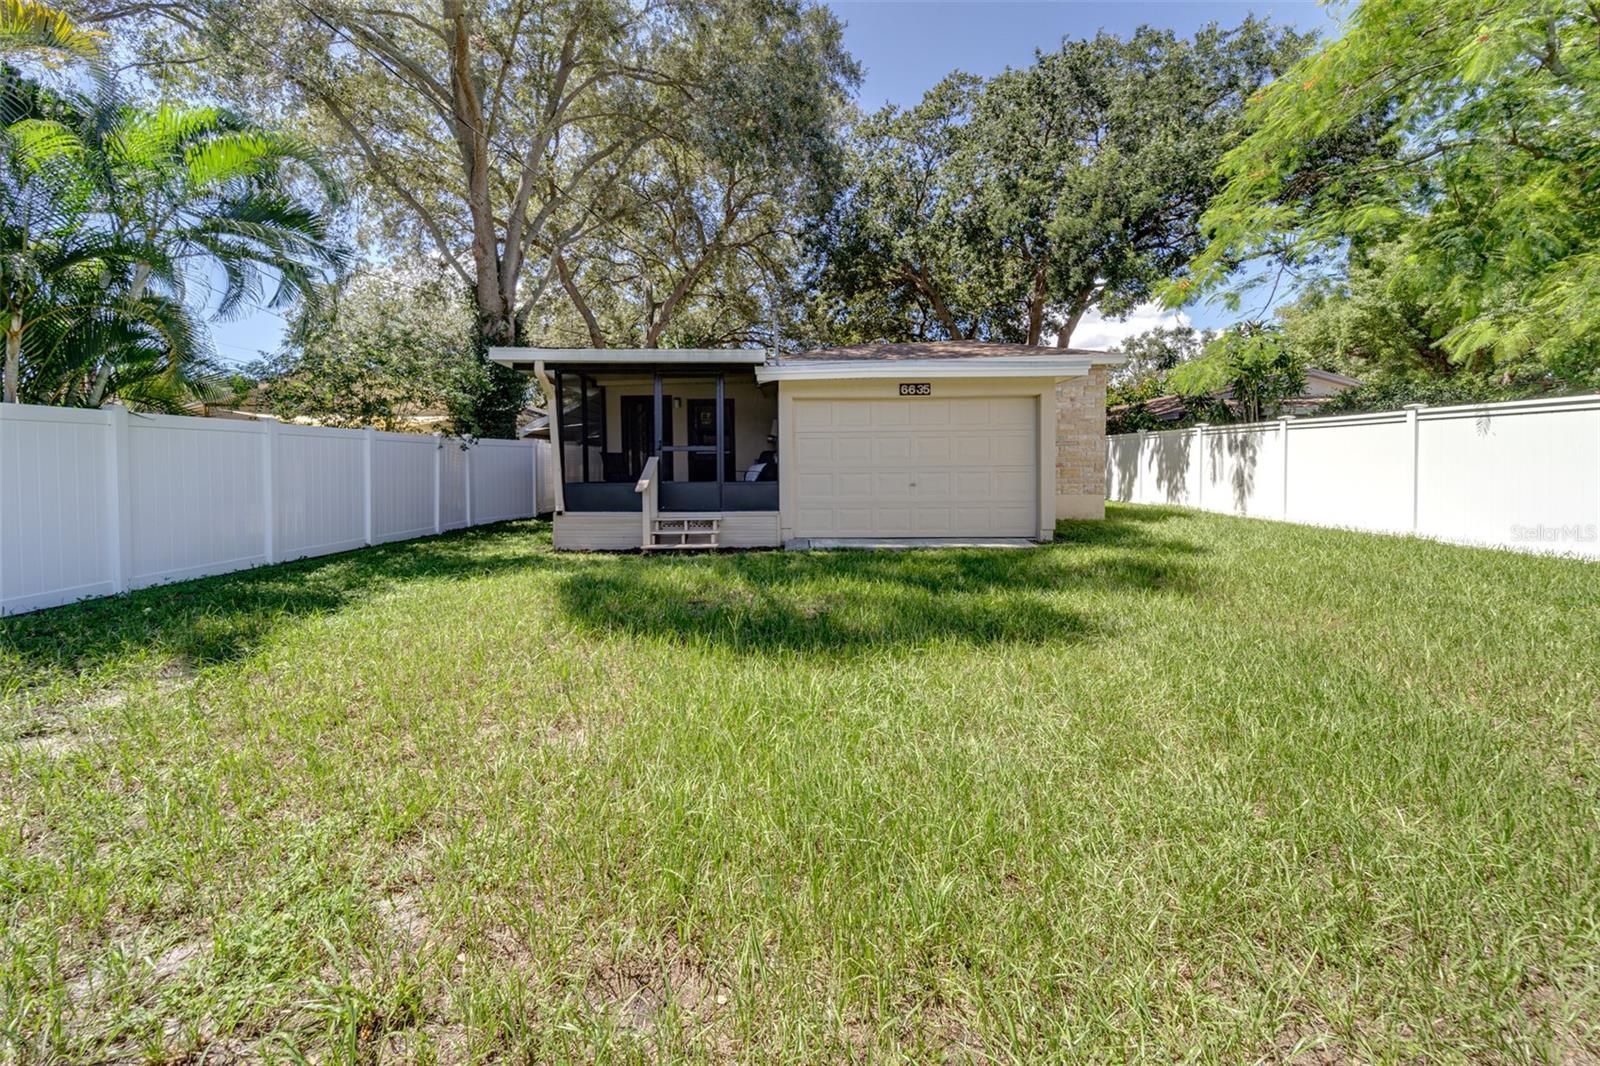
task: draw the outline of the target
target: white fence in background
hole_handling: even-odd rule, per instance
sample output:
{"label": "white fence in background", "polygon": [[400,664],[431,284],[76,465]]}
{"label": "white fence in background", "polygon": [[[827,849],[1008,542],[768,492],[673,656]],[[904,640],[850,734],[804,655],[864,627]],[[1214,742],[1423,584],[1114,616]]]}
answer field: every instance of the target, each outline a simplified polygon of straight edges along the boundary
{"label": "white fence in background", "polygon": [[134,414],[119,406],[91,410],[0,403],[0,616],[132,589],[531,515],[551,508],[549,442],[482,440],[300,426],[286,423]]}
{"label": "white fence in background", "polygon": [[1389,533],[1412,534],[1453,542],[1600,558],[1600,396],[1588,396],[1434,408],[1415,406],[1402,411],[1116,435],[1108,439],[1107,493],[1115,501],[1180,505],[1216,512]]}

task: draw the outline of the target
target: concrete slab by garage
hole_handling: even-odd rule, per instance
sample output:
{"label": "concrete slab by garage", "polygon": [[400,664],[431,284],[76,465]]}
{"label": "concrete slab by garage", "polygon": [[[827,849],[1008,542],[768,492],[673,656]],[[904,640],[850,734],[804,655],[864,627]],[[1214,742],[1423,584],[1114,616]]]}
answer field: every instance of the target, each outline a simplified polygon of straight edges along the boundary
{"label": "concrete slab by garage", "polygon": [[1010,549],[1035,547],[1038,542],[1024,538],[801,538],[784,541],[785,550],[893,550],[959,548]]}

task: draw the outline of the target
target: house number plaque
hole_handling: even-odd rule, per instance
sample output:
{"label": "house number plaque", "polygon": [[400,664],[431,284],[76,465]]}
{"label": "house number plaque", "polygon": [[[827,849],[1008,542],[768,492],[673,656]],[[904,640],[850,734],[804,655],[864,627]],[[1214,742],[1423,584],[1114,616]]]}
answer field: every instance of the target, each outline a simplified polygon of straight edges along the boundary
{"label": "house number plaque", "polygon": [[931,396],[931,383],[901,383],[899,386],[899,396]]}

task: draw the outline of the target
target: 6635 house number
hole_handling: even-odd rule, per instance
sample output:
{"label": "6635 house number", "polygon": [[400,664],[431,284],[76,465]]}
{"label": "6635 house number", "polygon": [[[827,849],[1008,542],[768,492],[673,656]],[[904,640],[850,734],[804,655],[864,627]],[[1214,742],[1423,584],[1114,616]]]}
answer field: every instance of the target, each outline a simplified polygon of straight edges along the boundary
{"label": "6635 house number", "polygon": [[899,396],[931,396],[931,383],[901,383],[899,386]]}

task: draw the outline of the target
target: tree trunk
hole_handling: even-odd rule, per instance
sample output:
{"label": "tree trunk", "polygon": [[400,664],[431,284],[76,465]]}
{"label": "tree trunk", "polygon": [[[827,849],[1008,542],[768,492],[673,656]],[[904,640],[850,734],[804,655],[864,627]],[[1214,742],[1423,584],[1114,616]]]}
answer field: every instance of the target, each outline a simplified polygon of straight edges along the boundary
{"label": "tree trunk", "polygon": [[1035,270],[1034,282],[1027,309],[1028,329],[1026,343],[1030,345],[1037,345],[1041,343],[1045,304],[1045,266],[1042,261]]}
{"label": "tree trunk", "polygon": [[967,339],[955,317],[927,277],[924,271],[917,267],[906,267],[906,275],[913,284],[928,300],[935,314],[952,340]]}
{"label": "tree trunk", "polygon": [[3,403],[18,403],[20,368],[20,346],[22,326],[22,316],[18,313],[12,313],[6,333],[6,342],[3,383]]}
{"label": "tree trunk", "polygon": [[[110,361],[102,359],[97,368],[88,393],[87,402],[90,407],[99,407],[103,402],[114,368]],[[137,263],[135,267],[128,295],[130,301],[137,301],[141,299],[148,285],[151,269],[147,263]]]}
{"label": "tree trunk", "polygon": [[1071,337],[1083,316],[1086,312],[1094,292],[1093,287],[1080,292],[1071,305],[1066,322],[1058,333],[1056,340],[1056,347],[1062,349],[1069,347]]}
{"label": "tree trunk", "polygon": [[579,289],[564,258],[562,251],[558,247],[553,253],[553,262],[557,272],[559,281],[573,306],[583,319],[588,333],[591,347],[604,349],[608,346],[592,310]]}
{"label": "tree trunk", "polygon": [[713,249],[708,251],[696,264],[685,272],[662,305],[648,328],[644,344],[645,348],[654,349],[659,347],[660,338],[672,320],[679,305],[690,291],[702,269],[716,251]]}

